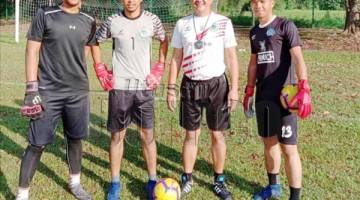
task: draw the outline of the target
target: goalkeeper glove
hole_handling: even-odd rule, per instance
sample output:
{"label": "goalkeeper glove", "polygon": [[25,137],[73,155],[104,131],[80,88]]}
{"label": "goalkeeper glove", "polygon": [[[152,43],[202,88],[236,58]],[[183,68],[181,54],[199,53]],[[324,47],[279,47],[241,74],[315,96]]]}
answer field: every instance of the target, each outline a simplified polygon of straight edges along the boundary
{"label": "goalkeeper glove", "polygon": [[98,63],[94,65],[94,67],[98,80],[99,80],[102,87],[105,91],[109,91],[113,89],[113,75],[111,70],[107,70],[107,68],[105,64],[101,63]]}
{"label": "goalkeeper glove", "polygon": [[253,103],[253,99],[254,91],[255,87],[250,85],[247,85],[245,91],[245,95],[243,101],[243,103],[244,113],[247,118],[249,118],[253,117],[254,113]]}
{"label": "goalkeeper glove", "polygon": [[298,116],[303,119],[304,119],[310,116],[312,111],[312,105],[310,92],[310,88],[307,80],[302,79],[302,80],[299,81],[298,86],[298,92],[291,102],[290,101],[290,106],[292,107],[296,105],[296,102],[298,105]]}
{"label": "goalkeeper glove", "polygon": [[26,83],[26,88],[24,102],[22,106],[21,107],[21,114],[26,117],[28,117],[35,120],[41,118],[43,114],[44,106],[43,106],[41,97],[38,91],[38,81],[30,81]]}
{"label": "goalkeeper glove", "polygon": [[161,62],[156,62],[152,67],[149,75],[147,75],[146,80],[147,85],[149,89],[154,90],[160,84],[161,80],[162,77],[164,72],[165,66],[165,64]]}

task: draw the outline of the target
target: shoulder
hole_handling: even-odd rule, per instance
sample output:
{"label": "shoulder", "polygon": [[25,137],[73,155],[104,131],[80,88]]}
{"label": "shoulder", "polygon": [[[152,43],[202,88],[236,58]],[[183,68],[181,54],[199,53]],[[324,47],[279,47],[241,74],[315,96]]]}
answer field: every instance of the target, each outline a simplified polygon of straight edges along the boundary
{"label": "shoulder", "polygon": [[159,17],[155,14],[146,10],[143,11],[143,16],[153,18],[158,18],[159,20]]}
{"label": "shoulder", "polygon": [[214,13],[212,13],[214,20],[219,21],[219,20],[229,22],[231,22],[231,19],[226,16],[216,13],[212,12]]}
{"label": "shoulder", "polygon": [[44,7],[39,8],[38,12],[42,12],[45,14],[43,15],[47,15],[63,11],[58,7],[60,6],[46,6]]}
{"label": "shoulder", "polygon": [[277,20],[276,22],[276,26],[283,30],[291,29],[295,29],[297,28],[293,21],[280,17],[277,17],[276,20]]}
{"label": "shoulder", "polygon": [[187,23],[193,19],[193,15],[191,14],[192,15],[188,15],[179,19],[176,24],[179,26],[181,26]]}
{"label": "shoulder", "polygon": [[93,16],[89,13],[83,10],[80,10],[80,14],[89,20],[91,21],[89,22],[94,22],[95,21],[95,17]]}

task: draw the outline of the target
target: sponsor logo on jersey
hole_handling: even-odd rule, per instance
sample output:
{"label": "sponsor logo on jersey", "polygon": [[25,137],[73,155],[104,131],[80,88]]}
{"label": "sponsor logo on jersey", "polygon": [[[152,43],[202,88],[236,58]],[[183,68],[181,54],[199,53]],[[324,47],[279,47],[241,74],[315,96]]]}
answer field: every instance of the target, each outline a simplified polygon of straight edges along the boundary
{"label": "sponsor logo on jersey", "polygon": [[76,26],[74,25],[69,25],[68,29],[69,28],[71,30],[75,30],[76,28]]}
{"label": "sponsor logo on jersey", "polygon": [[270,29],[269,27],[266,33],[267,36],[270,37],[271,37],[276,34],[276,32],[274,28],[270,27]]}
{"label": "sponsor logo on jersey", "polygon": [[275,63],[275,61],[274,52],[272,51],[267,51],[263,52],[259,52],[257,58],[257,62],[258,64],[271,63]]}
{"label": "sponsor logo on jersey", "polygon": [[259,41],[260,49],[260,51],[263,51],[261,52],[266,51],[266,44],[264,39],[263,41]]}
{"label": "sponsor logo on jersey", "polygon": [[190,26],[186,26],[184,30],[184,32],[188,32],[192,29],[191,28]]}

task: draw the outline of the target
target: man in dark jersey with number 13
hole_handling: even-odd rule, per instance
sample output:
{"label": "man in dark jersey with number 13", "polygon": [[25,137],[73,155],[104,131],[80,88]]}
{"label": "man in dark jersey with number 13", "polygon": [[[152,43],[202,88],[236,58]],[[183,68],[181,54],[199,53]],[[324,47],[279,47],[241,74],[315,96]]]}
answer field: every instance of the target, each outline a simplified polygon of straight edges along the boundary
{"label": "man in dark jersey with number 13", "polygon": [[265,164],[269,181],[269,185],[259,192],[254,194],[253,199],[257,200],[261,200],[280,197],[281,193],[280,179],[279,175],[281,160],[281,150],[284,154],[286,172],[290,189],[290,200],[296,200],[300,199],[300,190],[302,186],[302,171],[300,158],[297,147],[297,116],[282,107],[280,100],[281,89],[288,84],[296,84],[295,79],[295,71],[298,79],[298,92],[290,104],[291,107],[298,103],[298,116],[301,118],[307,118],[311,113],[312,108],[309,84],[308,85],[306,68],[301,49],[301,43],[297,29],[294,23],[282,18],[274,16],[272,12],[276,0],[251,0],[251,6],[254,14],[259,20],[260,24],[252,28],[250,32],[251,54],[248,70],[248,79],[243,102],[244,110],[247,117],[253,116],[252,101],[256,85],[256,115],[259,135],[261,136],[264,144]]}

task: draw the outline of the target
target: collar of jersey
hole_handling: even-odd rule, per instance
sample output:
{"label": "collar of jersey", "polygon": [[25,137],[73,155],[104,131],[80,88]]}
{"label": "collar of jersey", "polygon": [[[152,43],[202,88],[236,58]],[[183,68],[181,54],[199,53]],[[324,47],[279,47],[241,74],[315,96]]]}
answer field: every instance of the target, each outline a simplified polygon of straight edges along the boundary
{"label": "collar of jersey", "polygon": [[276,16],[273,16],[271,20],[268,22],[264,24],[260,24],[258,25],[260,29],[261,28],[265,28],[266,27],[273,22],[276,18]]}
{"label": "collar of jersey", "polygon": [[123,11],[125,10],[121,11],[122,16],[123,16],[129,20],[135,20],[139,18],[143,15],[144,11],[142,8],[140,15],[134,18],[130,18],[124,14],[126,13]]}

